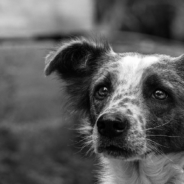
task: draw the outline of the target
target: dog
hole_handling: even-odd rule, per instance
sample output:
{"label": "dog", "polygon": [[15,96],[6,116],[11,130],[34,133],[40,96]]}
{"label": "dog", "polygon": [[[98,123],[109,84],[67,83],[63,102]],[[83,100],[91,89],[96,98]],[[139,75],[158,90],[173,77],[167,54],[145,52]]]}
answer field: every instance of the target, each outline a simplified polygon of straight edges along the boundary
{"label": "dog", "polygon": [[103,167],[98,181],[103,184],[184,184],[184,54],[178,57],[174,57],[159,54],[145,55],[138,53],[115,53],[110,45],[103,39],[94,40],[82,38],[78,38],[66,42],[61,45],[58,50],[50,53],[46,58],[45,74],[48,75],[55,72],[63,82],[70,103],[75,111],[80,114],[82,123],[81,129],[82,133],[86,134],[87,142],[98,156]]}

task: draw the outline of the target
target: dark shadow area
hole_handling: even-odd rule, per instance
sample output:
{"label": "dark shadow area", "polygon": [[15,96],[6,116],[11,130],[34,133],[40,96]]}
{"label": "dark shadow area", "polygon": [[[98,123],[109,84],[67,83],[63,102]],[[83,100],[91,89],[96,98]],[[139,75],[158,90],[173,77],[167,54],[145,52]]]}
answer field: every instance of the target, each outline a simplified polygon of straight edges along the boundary
{"label": "dark shadow area", "polygon": [[148,0],[104,0],[100,1],[96,0],[95,3],[95,20],[97,24],[104,26],[110,30],[114,30],[134,32],[152,35],[165,38],[170,39],[184,40],[184,18],[183,20],[184,12],[183,10],[184,6],[184,2],[181,0],[174,0],[176,1],[168,0],[154,0],[156,1]]}

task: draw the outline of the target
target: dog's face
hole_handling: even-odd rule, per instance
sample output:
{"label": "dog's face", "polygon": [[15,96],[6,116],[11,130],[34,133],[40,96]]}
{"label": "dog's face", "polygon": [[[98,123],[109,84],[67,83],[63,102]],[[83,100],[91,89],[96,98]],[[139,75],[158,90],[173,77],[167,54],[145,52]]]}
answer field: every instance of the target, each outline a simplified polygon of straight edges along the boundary
{"label": "dog's face", "polygon": [[184,57],[173,58],[165,55],[143,55],[136,53],[128,53],[120,54],[114,53],[107,43],[98,43],[82,39],[66,43],[56,52],[47,57],[47,63],[45,71],[47,75],[55,71],[66,84],[66,89],[75,110],[83,112],[86,120],[83,130],[89,134],[87,136],[91,139],[95,152],[103,155],[109,157],[125,159],[129,160],[134,159],[140,159],[146,155],[153,152],[156,154],[165,154],[175,152],[179,152],[184,150],[184,63]]}

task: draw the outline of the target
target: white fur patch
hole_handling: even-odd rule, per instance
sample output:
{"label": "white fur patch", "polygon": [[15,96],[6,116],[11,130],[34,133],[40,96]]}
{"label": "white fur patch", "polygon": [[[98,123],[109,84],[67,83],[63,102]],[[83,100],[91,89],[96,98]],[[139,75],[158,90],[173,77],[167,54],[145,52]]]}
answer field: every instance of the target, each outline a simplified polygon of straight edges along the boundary
{"label": "white fur patch", "polygon": [[183,184],[184,182],[184,169],[183,171],[184,163],[184,151],[183,153],[164,155],[151,155],[144,159],[137,161],[124,161],[116,159],[110,159],[102,158],[102,165],[104,166],[104,170],[106,170],[103,175],[102,179],[101,179],[103,184]]}
{"label": "white fur patch", "polygon": [[[119,80],[124,80],[125,78],[128,83],[127,85],[128,85],[127,88],[130,87],[130,85],[133,86],[137,85],[140,82],[142,75],[146,68],[150,67],[153,64],[159,62],[159,58],[156,56],[143,56],[138,54],[130,55],[123,57],[118,61],[119,65],[119,69],[118,70],[120,71],[119,76],[118,75]],[[124,85],[123,86],[125,89],[126,87],[125,85]]]}

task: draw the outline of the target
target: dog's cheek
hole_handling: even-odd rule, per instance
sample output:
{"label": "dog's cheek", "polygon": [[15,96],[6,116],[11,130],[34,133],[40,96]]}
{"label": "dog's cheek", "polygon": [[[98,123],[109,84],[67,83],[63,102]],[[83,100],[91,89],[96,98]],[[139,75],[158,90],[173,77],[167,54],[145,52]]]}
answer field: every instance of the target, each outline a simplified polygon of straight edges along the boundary
{"label": "dog's cheek", "polygon": [[171,140],[172,146],[170,147],[175,147],[176,150],[180,151],[184,151],[184,116],[183,111],[179,111],[179,109],[175,114],[175,116],[172,124],[171,125],[170,129],[173,136],[173,138],[171,138],[172,142]]}
{"label": "dog's cheek", "polygon": [[68,93],[70,104],[68,105],[71,105],[75,111],[79,112],[79,111],[86,116],[87,114],[87,117],[90,112],[90,106],[89,91],[89,87],[91,80],[89,75],[88,77],[79,79],[75,79],[75,81],[67,81],[66,89],[67,95]]}
{"label": "dog's cheek", "polygon": [[146,128],[147,129],[146,134],[147,134],[147,138],[151,140],[151,144],[159,151],[157,152],[169,153],[183,151],[184,149],[184,122],[184,115],[181,113],[176,109],[169,113],[161,116],[163,117],[158,117],[151,115],[149,116],[148,120],[148,124]]}

